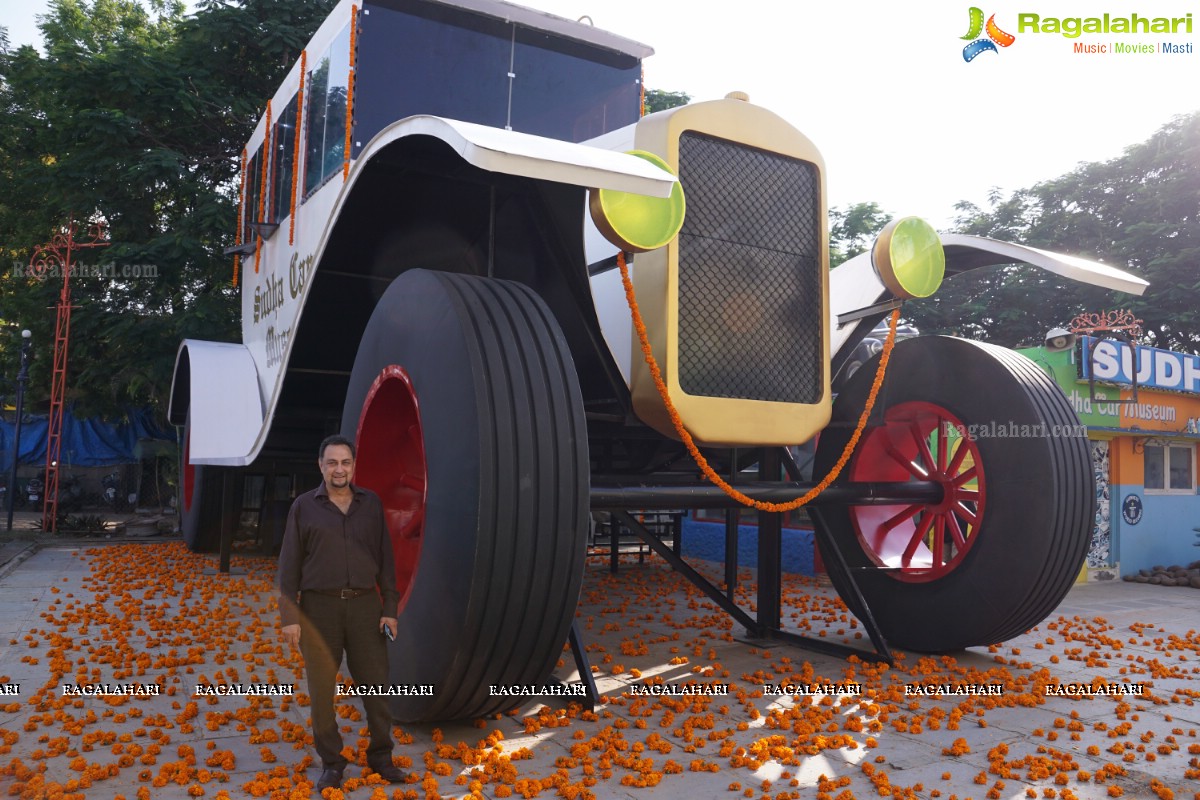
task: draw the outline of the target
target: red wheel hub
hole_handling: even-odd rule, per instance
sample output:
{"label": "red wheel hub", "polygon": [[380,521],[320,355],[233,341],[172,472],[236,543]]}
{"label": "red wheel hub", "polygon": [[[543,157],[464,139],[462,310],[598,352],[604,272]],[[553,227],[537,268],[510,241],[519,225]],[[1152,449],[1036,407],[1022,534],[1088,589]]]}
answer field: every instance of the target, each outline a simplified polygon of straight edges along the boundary
{"label": "red wheel hub", "polygon": [[874,561],[896,579],[921,583],[941,578],[955,569],[973,546],[985,511],[985,479],[978,451],[964,424],[946,410],[932,403],[913,401],[890,407],[884,415],[884,424],[868,430],[855,458],[850,476],[853,481],[933,481],[941,484],[945,493],[941,503],[851,507],[850,513],[861,545]]}
{"label": "red wheel hub", "polygon": [[376,492],[381,499],[392,543],[401,609],[407,601],[421,550],[426,496],[426,466],[418,402],[410,378],[402,367],[391,365],[382,370],[367,393],[356,434],[356,482]]}

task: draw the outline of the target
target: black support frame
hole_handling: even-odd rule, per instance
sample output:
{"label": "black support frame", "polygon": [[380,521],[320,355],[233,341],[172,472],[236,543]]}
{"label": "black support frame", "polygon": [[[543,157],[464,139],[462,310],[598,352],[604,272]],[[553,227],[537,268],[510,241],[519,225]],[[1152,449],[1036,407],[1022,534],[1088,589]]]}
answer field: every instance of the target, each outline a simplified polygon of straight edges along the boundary
{"label": "black support frame", "polygon": [[[839,546],[820,517],[821,504],[875,505],[917,501],[940,502],[942,489],[937,483],[912,481],[899,483],[834,483],[809,502],[808,509],[814,519],[815,539],[830,568],[846,576],[852,594],[851,603],[864,611],[858,616],[874,649],[865,650],[782,629],[782,586],[781,569],[782,513],[759,511],[757,617],[752,617],[734,601],[737,559],[737,528],[727,520],[725,558],[726,591],[720,589],[683,560],[681,556],[657,538],[628,511],[661,507],[741,507],[737,502],[709,483],[651,485],[640,483],[593,485],[592,508],[612,510],[613,517],[641,538],[657,554],[746,629],[749,638],[778,641],[841,658],[855,656],[894,665],[894,657],[865,600]],[[815,484],[801,481],[798,467],[787,448],[767,447],[760,451],[758,483],[738,484],[737,488],[754,498],[779,500],[808,492]],[[786,471],[790,480],[780,480],[781,470]]]}

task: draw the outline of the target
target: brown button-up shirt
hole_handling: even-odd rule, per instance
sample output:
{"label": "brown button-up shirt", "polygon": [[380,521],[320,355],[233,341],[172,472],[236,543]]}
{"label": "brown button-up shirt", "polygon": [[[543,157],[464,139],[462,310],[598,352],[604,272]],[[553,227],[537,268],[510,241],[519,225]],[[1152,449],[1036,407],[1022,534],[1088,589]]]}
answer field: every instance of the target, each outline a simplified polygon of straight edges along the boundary
{"label": "brown button-up shirt", "polygon": [[354,496],[345,515],[330,499],[324,482],[320,486],[297,497],[289,512],[278,565],[279,606],[282,626],[299,624],[298,594],[307,590],[365,589],[377,587],[382,597],[384,616],[395,617],[399,600],[392,548],[381,501],[373,491],[351,484]]}

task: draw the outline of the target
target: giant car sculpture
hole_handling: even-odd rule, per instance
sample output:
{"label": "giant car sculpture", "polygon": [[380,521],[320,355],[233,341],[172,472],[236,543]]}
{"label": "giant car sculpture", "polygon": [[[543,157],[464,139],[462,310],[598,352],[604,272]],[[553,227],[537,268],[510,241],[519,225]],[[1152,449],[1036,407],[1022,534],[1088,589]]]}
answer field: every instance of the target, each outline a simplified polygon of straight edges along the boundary
{"label": "giant car sculpture", "polygon": [[[970,236],[941,236],[911,217],[891,224],[871,251],[829,271],[824,165],[815,145],[783,119],[737,95],[642,116],[641,62],[650,48],[592,27],[494,0],[343,0],[325,20],[273,96],[243,154],[235,264],[241,288],[242,344],[185,340],[178,351],[170,418],[185,429],[182,527],[192,549],[214,549],[227,513],[251,484],[276,504],[316,483],[314,445],[331,431],[358,437],[358,480],[384,500],[403,600],[392,668],[395,683],[436,685],[434,696],[398,698],[393,709],[400,720],[465,718],[513,708],[521,698],[490,695],[490,685],[539,684],[549,677],[570,635],[582,579],[591,509],[608,510],[644,536],[630,510],[736,505],[704,477],[679,439],[685,429],[715,472],[731,477],[758,463],[760,480],[733,480],[749,498],[778,502],[806,494],[829,578],[886,660],[890,644],[932,653],[997,642],[1033,627],[1053,609],[1077,576],[1092,528],[1094,495],[1088,445],[1061,390],[1032,363],[1008,350],[948,337],[915,337],[896,343],[868,419],[839,469],[878,373],[879,354],[847,378],[839,375],[857,344],[907,298],[932,294],[942,279],[992,264],[1025,263],[1101,287],[1140,293],[1145,282],[1102,264]],[[760,511],[758,614],[753,617],[650,536],[648,540],[754,636],[800,639],[780,626],[779,513]],[[626,268],[662,386],[646,362],[621,275]],[[1046,433],[1019,438],[971,438],[967,426],[995,423]],[[796,462],[794,447],[818,440],[808,469]],[[814,482],[833,472],[837,479],[817,493]]]}

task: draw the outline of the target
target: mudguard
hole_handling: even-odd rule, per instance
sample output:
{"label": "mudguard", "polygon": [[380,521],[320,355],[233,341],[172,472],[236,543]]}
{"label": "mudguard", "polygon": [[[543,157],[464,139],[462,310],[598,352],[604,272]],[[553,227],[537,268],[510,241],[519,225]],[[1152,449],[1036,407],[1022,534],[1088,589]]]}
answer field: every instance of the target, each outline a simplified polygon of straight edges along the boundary
{"label": "mudguard", "polygon": [[[945,252],[947,277],[982,267],[1004,264],[1027,264],[1079,282],[1140,296],[1148,286],[1148,282],[1123,270],[1095,261],[987,238],[961,234],[942,234],[941,238]],[[849,340],[856,326],[854,321],[839,323],[839,316],[889,300],[893,297],[872,267],[870,250],[849,259],[830,272],[831,352],[835,354],[844,346],[858,344]]]}
{"label": "mudguard", "polygon": [[191,439],[189,449],[191,463],[231,466],[244,466],[252,460],[256,441],[263,426],[264,415],[256,368],[249,350],[245,345],[188,339],[181,343],[177,355],[168,408],[168,419],[175,425],[189,424]]}

